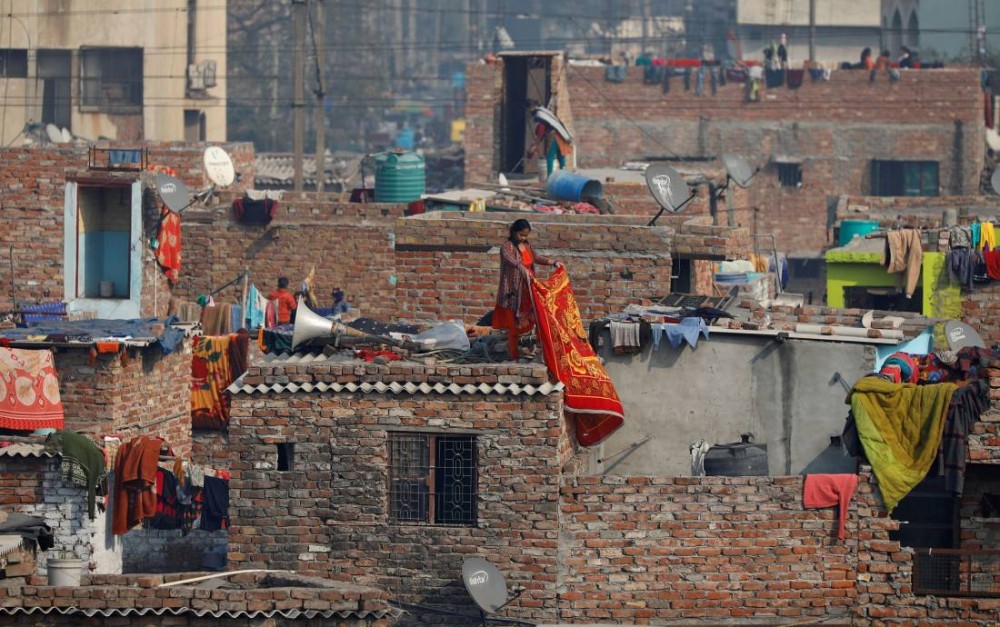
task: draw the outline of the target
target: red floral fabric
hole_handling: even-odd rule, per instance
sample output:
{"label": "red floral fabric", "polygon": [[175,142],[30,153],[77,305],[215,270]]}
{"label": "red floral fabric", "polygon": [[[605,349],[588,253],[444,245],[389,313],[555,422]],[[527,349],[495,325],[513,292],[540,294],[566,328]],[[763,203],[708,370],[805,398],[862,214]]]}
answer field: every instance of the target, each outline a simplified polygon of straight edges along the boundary
{"label": "red floral fabric", "polygon": [[163,206],[159,231],[157,238],[158,244],[156,251],[156,258],[170,284],[174,285],[178,282],[181,265],[181,224],[180,215]]}
{"label": "red floral fabric", "polygon": [[52,353],[47,350],[36,350],[0,348],[0,428],[20,430],[32,430],[44,428],[64,429],[64,413]]}
{"label": "red floral fabric", "polygon": [[589,343],[565,268],[559,267],[545,280],[531,279],[531,289],[537,320],[536,332],[543,349],[544,360],[548,368],[564,385],[565,412],[575,420],[577,441],[584,446],[592,446],[601,442],[622,426],[624,419],[622,405],[613,384]]}

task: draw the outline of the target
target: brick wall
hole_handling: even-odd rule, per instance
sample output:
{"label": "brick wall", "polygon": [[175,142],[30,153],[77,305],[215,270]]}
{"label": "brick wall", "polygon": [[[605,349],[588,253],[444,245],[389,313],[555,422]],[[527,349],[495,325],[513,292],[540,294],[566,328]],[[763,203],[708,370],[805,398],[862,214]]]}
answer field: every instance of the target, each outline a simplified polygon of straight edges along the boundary
{"label": "brick wall", "polygon": [[[329,581],[291,576],[264,575],[260,573],[234,575],[227,578],[229,589],[214,589],[193,585],[157,586],[201,575],[198,571],[168,575],[119,576],[101,575],[85,577],[80,587],[52,587],[40,584],[0,588],[0,625],[73,626],[83,624],[105,627],[140,624],[152,627],[269,627],[275,625],[308,625],[312,627],[384,627],[394,623],[386,603],[384,591],[358,586],[345,586]],[[97,608],[109,608],[110,617],[93,612]]]}
{"label": "brick wall", "polygon": [[121,536],[123,554],[122,573],[171,573],[204,570],[204,557],[206,553],[215,552],[225,555],[228,541],[228,530],[222,530],[213,532],[194,530],[184,536],[180,530],[145,529],[138,527]]}
{"label": "brick wall", "polygon": [[[557,576],[558,484],[567,449],[560,394],[410,394],[346,392],[239,394],[234,397],[230,434],[232,462],[230,568],[283,568],[387,589],[398,599],[473,608],[457,577],[464,559],[477,553],[493,560],[511,583],[526,586],[520,617],[552,619],[553,583]],[[478,469],[478,525],[467,526],[390,525],[387,516],[387,432],[477,433]],[[549,380],[543,366],[531,365],[426,367],[409,364],[384,366],[330,363],[325,365],[251,366],[245,378],[246,385],[384,383],[539,386]],[[295,443],[294,471],[276,472],[276,443]]]}
{"label": "brick wall", "polygon": [[[70,180],[103,183],[141,178],[145,188],[155,187],[155,173],[88,171],[88,148],[65,145],[0,149],[0,208],[3,212],[2,227],[7,244],[13,247],[14,274],[10,276],[10,263],[5,261],[0,269],[0,280],[4,286],[13,286],[13,294],[20,304],[61,301],[64,295],[63,244],[65,183]],[[174,143],[144,143],[149,149],[150,164],[173,168],[192,193],[199,191],[208,185],[202,163],[203,146]],[[171,292],[148,247],[144,246],[141,315],[145,317],[165,314]],[[240,190],[253,183],[253,144],[226,144],[242,180],[231,187]],[[153,194],[144,195],[144,243],[148,242],[157,225],[158,212]],[[0,310],[12,309],[10,289],[0,294]],[[185,253],[185,259],[199,256]]]}
{"label": "brick wall", "polygon": [[[250,271],[251,280],[265,295],[274,289],[279,276],[290,277],[293,289],[298,289],[298,282],[315,266],[315,289],[321,306],[331,306],[334,285],[342,287],[350,304],[364,316],[382,318],[391,316],[395,311],[395,264],[393,252],[395,220],[403,214],[404,205],[333,202],[334,196],[311,193],[287,194],[282,195],[274,220],[267,226],[245,226],[236,222],[230,208],[234,195],[220,195],[220,203],[207,209],[193,208],[185,213],[181,229],[185,252],[182,281],[174,293],[180,298],[191,300],[231,281],[245,269]],[[241,290],[237,284],[216,297],[223,302],[238,302]]]}
{"label": "brick wall", "polygon": [[[830,81],[807,81],[797,90],[782,88],[765,90],[759,103],[745,103],[741,84],[727,84],[715,95],[695,96],[693,91],[684,91],[681,78],[674,78],[666,95],[659,86],[643,84],[642,70],[632,67],[624,83],[605,82],[602,68],[569,66],[566,72],[568,98],[572,105],[573,128],[579,167],[613,166],[648,155],[706,156],[729,153],[745,156],[753,166],[763,167],[749,191],[750,206],[759,207],[759,231],[779,234],[779,247],[796,255],[823,250],[827,244],[827,195],[868,193],[870,186],[871,159],[937,160],[942,195],[977,193],[984,160],[983,133],[983,99],[977,70],[962,68],[904,73],[901,81],[891,84],[885,76],[870,84],[867,72],[834,72]],[[497,170],[498,126],[502,88],[502,65],[469,65],[467,76],[466,178],[481,181]],[[791,157],[802,160],[802,188],[780,186],[774,158]]]}
{"label": "brick wall", "polygon": [[[625,305],[664,295],[670,292],[671,257],[675,250],[687,256],[706,256],[722,259],[745,255],[749,249],[747,230],[702,225],[689,218],[671,216],[662,227],[646,228],[644,219],[626,216],[531,216],[533,245],[538,253],[561,261],[566,265],[584,319],[619,312]],[[499,247],[505,240],[512,215],[495,215],[439,213],[397,221],[396,259],[398,276],[397,295],[402,316],[409,318],[460,318],[474,320],[494,307],[499,264]],[[666,225],[679,225],[676,230]],[[544,276],[549,268],[541,268]]]}
{"label": "brick wall", "polygon": [[87,349],[67,349],[55,354],[55,364],[59,377],[67,430],[120,434],[126,441],[138,435],[154,435],[164,438],[178,455],[187,456],[191,450],[190,394],[191,342],[186,340],[172,353],[164,356],[158,345],[143,349],[128,349],[122,354],[103,354],[92,358]]}
{"label": "brick wall", "polygon": [[2,509],[40,518],[51,527],[54,537],[54,546],[51,550],[38,553],[38,572],[44,576],[48,559],[62,552],[82,560],[84,568],[90,567],[103,572],[116,572],[121,562],[120,544],[104,542],[106,514],[98,509],[96,518],[92,521],[88,518],[85,488],[64,480],[61,473],[61,459],[57,457],[0,457],[0,503]]}

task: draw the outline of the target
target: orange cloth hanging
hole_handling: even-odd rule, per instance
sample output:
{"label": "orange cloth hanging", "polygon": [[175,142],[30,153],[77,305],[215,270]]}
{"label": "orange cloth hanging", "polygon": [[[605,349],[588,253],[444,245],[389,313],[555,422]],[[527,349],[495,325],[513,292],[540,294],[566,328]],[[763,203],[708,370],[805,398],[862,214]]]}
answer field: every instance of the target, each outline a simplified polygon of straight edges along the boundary
{"label": "orange cloth hanging", "polygon": [[178,282],[181,265],[181,225],[180,214],[170,211],[165,205],[161,211],[161,220],[157,237],[158,245],[156,252],[156,258],[170,284],[174,285]]}
{"label": "orange cloth hanging", "polygon": [[845,526],[849,503],[855,492],[859,481],[858,476],[853,474],[810,474],[804,479],[803,498],[803,505],[806,509],[839,506],[838,530],[837,535],[838,539],[843,540]]}

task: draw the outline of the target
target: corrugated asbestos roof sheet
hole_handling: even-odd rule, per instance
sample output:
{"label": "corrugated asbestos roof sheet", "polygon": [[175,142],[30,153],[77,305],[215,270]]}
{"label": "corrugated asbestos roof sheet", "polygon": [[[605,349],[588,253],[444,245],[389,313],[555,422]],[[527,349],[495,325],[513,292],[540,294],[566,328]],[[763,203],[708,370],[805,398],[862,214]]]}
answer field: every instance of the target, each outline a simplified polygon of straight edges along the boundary
{"label": "corrugated asbestos roof sheet", "polygon": [[539,395],[546,396],[554,392],[562,390],[564,385],[560,382],[554,384],[547,382],[539,386],[513,384],[467,384],[461,385],[454,383],[414,383],[410,382],[374,383],[293,383],[250,386],[244,384],[242,376],[226,389],[231,393],[261,394],[271,392],[333,392],[393,394],[428,394],[432,393],[443,394],[486,394]]}
{"label": "corrugated asbestos roof sheet", "polygon": [[390,614],[395,614],[395,610],[363,611],[304,610],[295,609],[263,611],[221,611],[199,610],[184,607],[178,608],[112,608],[36,607],[28,608],[16,607],[14,608],[0,608],[0,614],[16,615],[21,614],[43,614],[82,615],[89,617],[100,616],[104,617],[121,616],[171,615],[175,616],[186,615],[194,615],[200,617],[223,618],[245,618],[250,619],[279,617],[289,619],[341,618],[380,619]]}
{"label": "corrugated asbestos roof sheet", "polygon": [[24,543],[24,539],[19,535],[11,535],[0,535],[0,557],[3,557],[21,549]]}
{"label": "corrugated asbestos roof sheet", "polygon": [[20,457],[29,458],[52,457],[55,455],[46,452],[44,444],[22,443],[15,443],[5,447],[0,447],[0,457]]}

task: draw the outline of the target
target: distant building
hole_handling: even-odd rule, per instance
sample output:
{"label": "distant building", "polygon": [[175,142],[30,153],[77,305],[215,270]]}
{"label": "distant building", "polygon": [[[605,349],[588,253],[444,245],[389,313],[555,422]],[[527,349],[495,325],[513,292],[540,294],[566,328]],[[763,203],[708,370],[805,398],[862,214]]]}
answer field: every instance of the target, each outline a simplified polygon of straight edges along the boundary
{"label": "distant building", "polygon": [[[794,65],[809,57],[810,0],[733,0],[737,30],[744,58],[762,58],[762,50],[773,40],[777,41],[781,34],[787,34],[789,62]],[[869,0],[815,0],[815,60],[821,62],[858,61],[861,50],[867,46],[876,51],[880,41],[880,14],[878,4]]]}
{"label": "distant building", "polygon": [[58,3],[15,0],[4,8],[5,26],[0,33],[0,141],[5,146],[20,140],[22,134],[29,139],[67,140],[69,135],[89,139],[189,141],[225,141],[226,135],[226,3],[191,0],[69,0]]}
{"label": "distant building", "polygon": [[882,0],[882,26],[885,33],[885,44],[895,55],[902,44],[918,51],[923,61],[974,61],[1000,45],[1000,14],[994,9],[987,12],[985,0],[972,0],[968,2],[954,2],[947,0]]}

